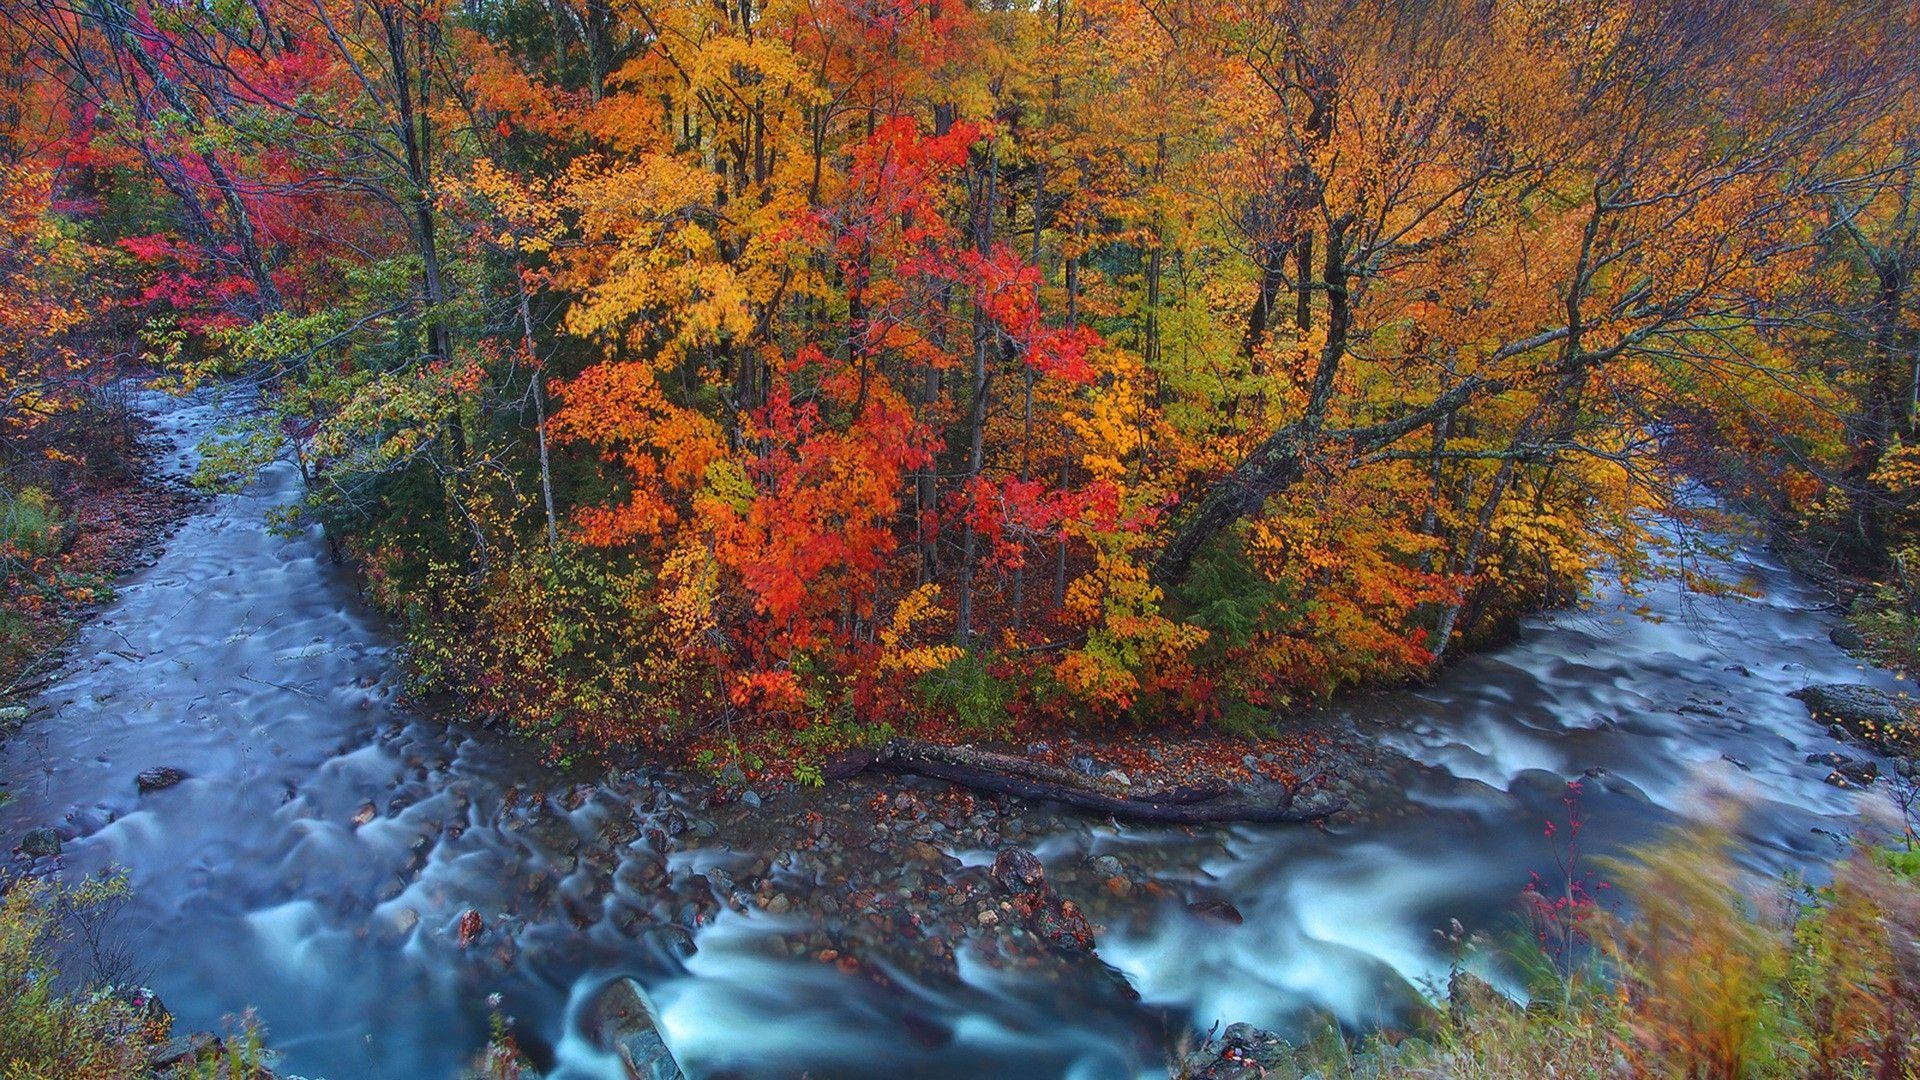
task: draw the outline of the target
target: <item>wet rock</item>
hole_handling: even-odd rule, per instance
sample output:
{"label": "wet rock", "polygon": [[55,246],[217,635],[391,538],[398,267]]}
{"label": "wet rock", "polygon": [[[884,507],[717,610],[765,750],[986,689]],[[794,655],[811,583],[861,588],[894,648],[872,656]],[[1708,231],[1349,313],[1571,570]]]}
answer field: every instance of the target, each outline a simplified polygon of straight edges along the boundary
{"label": "wet rock", "polygon": [[945,852],[935,845],[922,841],[915,841],[906,846],[904,853],[909,860],[916,862],[935,865],[943,864],[947,857]]}
{"label": "wet rock", "polygon": [[1189,903],[1186,907],[1187,912],[1197,918],[1234,926],[1242,925],[1244,921],[1242,913],[1230,902],[1222,898],[1206,898]]}
{"label": "wet rock", "polygon": [[683,1075],[659,1031],[655,1012],[644,990],[630,978],[619,978],[611,982],[598,993],[587,1011],[586,1024],[588,1032],[598,1046],[619,1055],[629,1080],[683,1080]]}
{"label": "wet rock", "polygon": [[1878,777],[1878,767],[1874,762],[1856,759],[1847,759],[1828,773],[1824,779],[1827,784],[1843,788],[1871,785]]}
{"label": "wet rock", "polygon": [[483,932],[485,928],[484,920],[476,909],[466,909],[459,918],[456,928],[456,933],[459,946],[464,949],[470,946]]}
{"label": "wet rock", "polygon": [[200,1063],[203,1059],[216,1057],[222,1053],[224,1048],[220,1039],[209,1032],[199,1031],[184,1037],[177,1037],[155,1050],[150,1059],[150,1066],[156,1074],[164,1075],[180,1072],[190,1075],[192,1067]]}
{"label": "wet rock", "polygon": [[1131,778],[1124,772],[1118,769],[1112,769],[1103,774],[1100,778],[1104,781],[1122,786],[1131,786]]}
{"label": "wet rock", "polygon": [[639,894],[658,888],[668,877],[665,862],[656,856],[641,856],[625,862],[616,874],[617,881]]}
{"label": "wet rock", "polygon": [[136,784],[139,791],[145,793],[160,791],[177,785],[185,780],[188,774],[178,768],[170,766],[158,766],[141,771],[136,778]]}
{"label": "wet rock", "polygon": [[61,838],[55,830],[49,827],[42,826],[30,829],[23,835],[18,848],[25,855],[35,858],[57,856],[61,854],[62,846]]}
{"label": "wet rock", "polygon": [[113,995],[133,1008],[142,1019],[162,1030],[171,1023],[171,1014],[154,991],[150,988],[142,986],[114,988]]}
{"label": "wet rock", "polygon": [[377,815],[377,809],[371,801],[366,801],[358,808],[352,819],[355,827],[363,826],[371,822]]}
{"label": "wet rock", "polygon": [[1829,640],[1836,646],[1850,653],[1857,653],[1863,651],[1867,644],[1861,633],[1850,625],[1844,623],[1833,628],[1829,635]]}
{"label": "wet rock", "polygon": [[1811,686],[1790,694],[1804,703],[1813,717],[1836,724],[1849,734],[1875,746],[1883,746],[1898,736],[1905,723],[1906,717],[1900,701],[1892,695],[1873,687],[1856,684],[1828,684]]}
{"label": "wet rock", "polygon": [[1040,909],[1035,918],[1035,929],[1042,939],[1056,948],[1068,951],[1081,951],[1091,949],[1094,943],[1094,934],[1090,924],[1073,900],[1061,900]]}
{"label": "wet rock", "polygon": [[688,826],[687,818],[679,810],[670,810],[660,817],[658,827],[669,837],[678,837],[686,833]]}
{"label": "wet rock", "polygon": [[1005,849],[998,853],[992,867],[991,875],[1003,888],[1016,893],[1041,889],[1045,884],[1045,869],[1038,857],[1026,849],[1014,847]]}
{"label": "wet rock", "polygon": [[1194,1080],[1245,1080],[1272,1075],[1290,1076],[1296,1074],[1289,1068],[1293,1055],[1291,1047],[1278,1036],[1245,1023],[1237,1023],[1228,1027],[1222,1035],[1188,1056],[1180,1074]]}
{"label": "wet rock", "polygon": [[1118,876],[1124,876],[1125,870],[1119,859],[1111,855],[1101,855],[1089,859],[1087,865],[1096,877],[1106,879]]}
{"label": "wet rock", "polygon": [[1449,978],[1447,988],[1447,1007],[1449,1016],[1457,1026],[1472,1015],[1501,1014],[1516,1014],[1522,1011],[1520,1006],[1479,976],[1464,970],[1455,970]]}

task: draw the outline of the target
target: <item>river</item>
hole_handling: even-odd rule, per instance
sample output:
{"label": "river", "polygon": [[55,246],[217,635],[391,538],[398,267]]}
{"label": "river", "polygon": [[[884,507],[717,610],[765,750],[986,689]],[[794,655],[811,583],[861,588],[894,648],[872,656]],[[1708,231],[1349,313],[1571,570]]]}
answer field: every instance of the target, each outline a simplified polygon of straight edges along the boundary
{"label": "river", "polygon": [[[1703,783],[1743,786],[1753,801],[1742,826],[1747,861],[1769,874],[1818,864],[1835,853],[1857,806],[1805,757],[1835,745],[1788,692],[1814,682],[1900,684],[1833,647],[1822,595],[1758,551],[1739,551],[1729,565],[1758,588],[1754,599],[1697,597],[1671,585],[1529,620],[1513,645],[1457,663],[1433,687],[1352,697],[1336,713],[1412,761],[1395,774],[1406,796],[1329,830],[1290,826],[1182,830],[1124,828],[1041,807],[992,835],[1031,847],[1096,916],[1098,961],[1041,972],[995,965],[960,941],[950,979],[918,978],[905,956],[880,980],[771,945],[840,887],[833,861],[773,849],[799,835],[763,823],[818,809],[833,829],[889,788],[871,785],[772,796],[766,807],[705,807],[698,785],[649,769],[603,781],[541,770],[509,740],[417,715],[399,703],[394,642],[315,534],[275,535],[266,514],[296,497],[298,473],[281,462],[243,493],[217,497],[193,515],[77,637],[62,671],[0,754],[0,839],[51,823],[65,835],[64,873],[123,867],[135,894],[121,921],[152,985],[185,1028],[218,1028],[222,1015],[255,1007],[290,1072],[337,1079],[456,1076],[487,1036],[488,994],[499,993],[526,1043],[556,1076],[621,1077],[620,1065],[587,1031],[586,1003],[611,976],[630,975],[653,995],[667,1042],[691,1075],[1164,1076],[1171,1031],[1237,1020],[1295,1031],[1324,1015],[1356,1027],[1395,1019],[1417,985],[1444,977],[1452,957],[1434,930],[1450,921],[1505,934],[1530,872],[1554,873],[1556,842],[1542,834],[1576,778],[1587,853],[1616,849],[1697,813]],[[148,395],[172,468],[187,470],[220,405],[206,394],[183,401]],[[902,832],[859,834],[863,878],[925,882]],[[722,883],[749,875],[794,892],[792,911],[724,903]],[[1104,896],[1084,866],[1106,854],[1151,888]],[[924,828],[961,864],[978,865],[992,852],[951,837],[984,834],[976,813],[954,833]],[[1188,914],[1182,901],[1200,894],[1230,899],[1244,920],[1236,926]],[[160,764],[185,770],[184,783],[143,795],[134,776]],[[458,921],[470,909],[485,917],[486,934],[463,949]],[[936,799],[938,785],[914,784],[915,798]]]}

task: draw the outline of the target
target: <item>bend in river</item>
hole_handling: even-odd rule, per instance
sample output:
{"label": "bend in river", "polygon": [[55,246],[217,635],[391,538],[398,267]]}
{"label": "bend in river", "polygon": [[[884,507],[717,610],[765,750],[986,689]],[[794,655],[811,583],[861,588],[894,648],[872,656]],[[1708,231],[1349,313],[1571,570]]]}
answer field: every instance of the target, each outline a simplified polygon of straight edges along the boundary
{"label": "bend in river", "polygon": [[[624,1066],[597,1030],[595,996],[625,975],[651,994],[667,1042],[690,1075],[1161,1076],[1181,1028],[1241,1020],[1283,1029],[1327,1014],[1353,1026],[1392,1020],[1451,961],[1434,930],[1450,920],[1505,933],[1528,874],[1556,865],[1542,823],[1562,816],[1567,780],[1584,778],[1582,844],[1595,852],[1647,837],[1689,814],[1703,776],[1747,787],[1749,859],[1772,872],[1829,858],[1857,807],[1805,758],[1834,744],[1788,691],[1823,681],[1898,685],[1832,646],[1821,596],[1761,553],[1742,552],[1734,568],[1760,586],[1758,599],[1704,599],[1664,585],[1644,599],[1656,622],[1609,600],[1530,622],[1515,645],[1457,664],[1432,688],[1352,698],[1335,715],[1407,757],[1388,778],[1405,793],[1332,828],[1132,829],[1038,806],[1000,810],[930,783],[851,784],[715,806],[702,783],[654,770],[581,778],[529,766],[511,741],[419,716],[394,703],[398,680],[390,637],[314,534],[275,536],[265,515],[296,496],[298,475],[282,462],[243,494],[219,497],[195,515],[75,640],[66,666],[0,754],[0,837],[51,823],[65,835],[64,872],[125,867],[136,891],[126,925],[152,984],[185,1027],[204,1028],[252,1004],[295,1073],[342,1078],[455,1076],[486,1037],[488,994],[498,992],[541,1063],[564,1077],[622,1077]],[[1059,958],[1002,924],[985,862],[1012,844],[1037,851],[1052,885],[1086,911],[1097,929],[1093,955]],[[150,399],[181,470],[217,415],[212,399]],[[179,784],[143,794],[135,776],[157,765],[184,771]]]}

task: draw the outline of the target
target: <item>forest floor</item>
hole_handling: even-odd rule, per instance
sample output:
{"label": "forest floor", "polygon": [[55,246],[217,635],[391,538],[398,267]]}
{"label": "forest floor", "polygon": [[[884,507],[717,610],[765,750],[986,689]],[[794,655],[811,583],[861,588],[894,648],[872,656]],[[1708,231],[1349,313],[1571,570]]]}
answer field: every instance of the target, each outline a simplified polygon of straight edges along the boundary
{"label": "forest floor", "polygon": [[204,497],[155,467],[161,448],[143,427],[127,467],[113,475],[85,473],[56,494],[63,513],[59,549],[31,572],[54,583],[30,604],[17,595],[0,601],[0,692],[0,736],[24,717],[24,707],[13,703],[25,699],[58,674],[65,644],[79,625],[112,598],[115,580],[155,560],[164,542]]}

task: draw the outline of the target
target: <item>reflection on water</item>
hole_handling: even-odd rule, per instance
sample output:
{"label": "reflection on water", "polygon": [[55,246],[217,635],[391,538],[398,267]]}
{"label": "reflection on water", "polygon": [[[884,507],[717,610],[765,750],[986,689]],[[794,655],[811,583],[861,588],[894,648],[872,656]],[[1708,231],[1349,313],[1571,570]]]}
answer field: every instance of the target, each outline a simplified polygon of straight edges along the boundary
{"label": "reflection on water", "polygon": [[[1108,918],[1097,952],[1139,991],[1138,1003],[1093,975],[1080,987],[1001,970],[961,951],[958,984],[918,981],[902,970],[887,989],[824,965],[772,957],[756,945],[783,925],[777,916],[737,914],[676,890],[689,873],[770,857],[749,829],[676,843],[664,869],[645,834],[671,814],[671,777],[633,773],[588,788],[526,764],[505,741],[417,717],[398,706],[390,640],[314,536],[273,536],[263,516],[296,494],[297,473],[285,463],[194,517],[77,640],[67,668],[0,759],[14,801],[0,808],[0,837],[52,822],[68,834],[66,872],[123,865],[137,887],[133,924],[157,990],[186,1027],[216,1027],[222,1014],[254,1004],[295,1072],[339,1078],[454,1076],[486,1034],[486,994],[501,991],[529,1041],[567,1077],[621,1077],[618,1060],[581,1035],[579,1018],[594,989],[624,973],[652,990],[667,1039],[691,1073],[1107,1077],[1164,1073],[1166,1019],[1285,1026],[1328,1014],[1352,1025],[1391,1020],[1423,981],[1444,976],[1450,957],[1433,930],[1451,919],[1502,931],[1530,871],[1555,865],[1542,822],[1561,815],[1566,781],[1583,778],[1584,845],[1593,852],[1648,836],[1684,815],[1702,777],[1746,787],[1755,803],[1746,823],[1755,867],[1777,871],[1828,857],[1854,806],[1805,757],[1832,744],[1787,692],[1815,681],[1886,681],[1831,646],[1818,595],[1757,554],[1736,568],[1762,586],[1759,600],[1699,599],[1665,586],[1643,600],[1663,621],[1646,621],[1609,602],[1531,622],[1514,646],[1460,664],[1428,690],[1360,696],[1342,709],[1417,764],[1399,771],[1406,802],[1330,832],[1294,827],[1138,831],[1041,812],[1052,833],[1028,842],[1053,866],[1121,852],[1172,884],[1230,898],[1245,918],[1237,927],[1187,917],[1175,903],[1142,900]],[[183,470],[216,406],[153,399]],[[153,765],[179,766],[190,778],[172,790],[142,796],[133,777]],[[489,932],[471,950],[458,948],[457,922],[467,909],[485,913]],[[699,925],[692,954],[673,924]]]}

